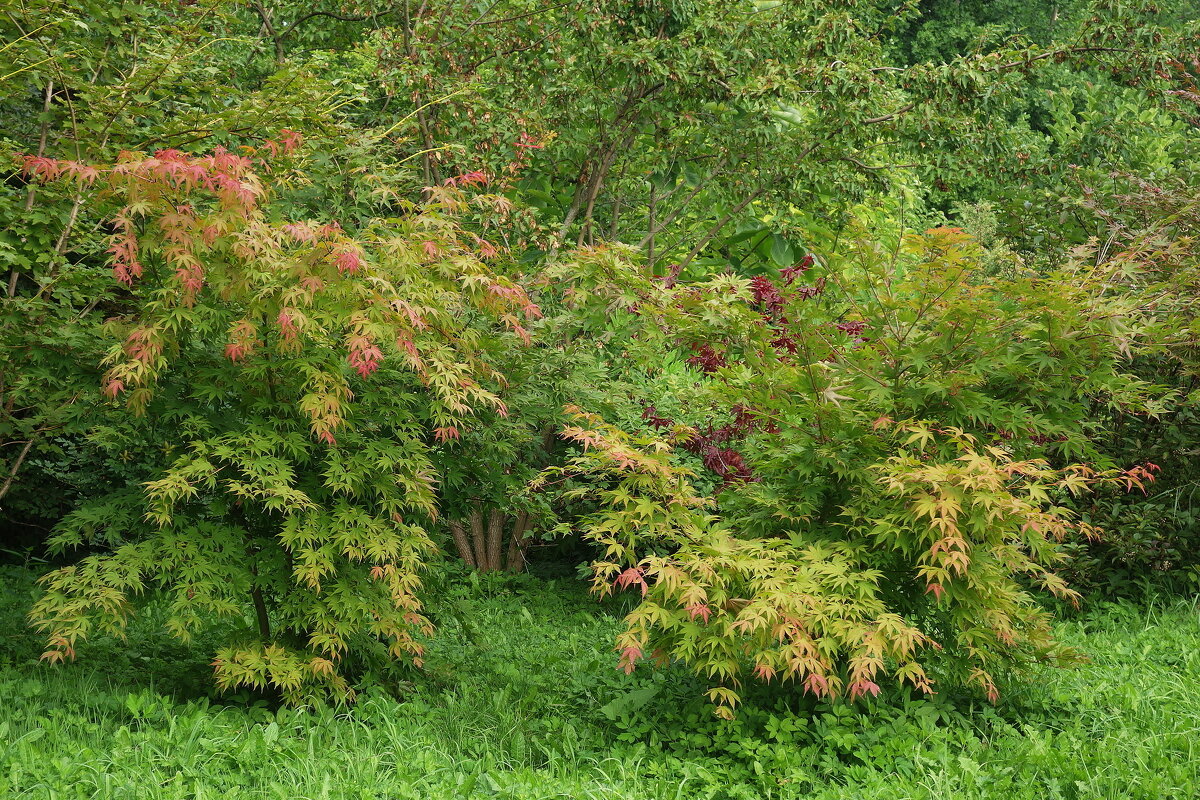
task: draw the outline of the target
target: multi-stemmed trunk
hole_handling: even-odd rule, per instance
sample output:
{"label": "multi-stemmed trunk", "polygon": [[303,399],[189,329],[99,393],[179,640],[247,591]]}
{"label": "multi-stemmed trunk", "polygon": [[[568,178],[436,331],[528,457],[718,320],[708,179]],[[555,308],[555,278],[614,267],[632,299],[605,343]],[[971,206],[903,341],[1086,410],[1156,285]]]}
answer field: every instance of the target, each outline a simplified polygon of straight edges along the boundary
{"label": "multi-stemmed trunk", "polygon": [[466,521],[460,520],[450,520],[449,525],[458,554],[465,563],[483,572],[505,570],[520,573],[525,567],[525,538],[530,522],[529,513],[522,511],[511,517],[498,508],[485,509],[477,504],[471,511]]}

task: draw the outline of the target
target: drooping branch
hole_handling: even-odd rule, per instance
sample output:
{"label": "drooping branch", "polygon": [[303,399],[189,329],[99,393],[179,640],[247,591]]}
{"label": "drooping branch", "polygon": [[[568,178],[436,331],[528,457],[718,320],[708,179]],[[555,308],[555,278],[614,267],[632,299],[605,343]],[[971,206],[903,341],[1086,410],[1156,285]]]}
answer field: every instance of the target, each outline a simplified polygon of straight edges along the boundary
{"label": "drooping branch", "polygon": [[[1080,46],[1062,48],[991,66],[980,67],[983,72],[1000,72],[1023,67],[1028,67],[1036,62],[1052,58],[1059,58],[1071,55],[1094,53],[1111,53],[1128,54],[1135,51],[1125,48],[1121,48],[1101,46]],[[867,125],[883,123],[889,121],[910,111],[916,107],[917,102],[910,102],[892,112],[863,120],[861,124]],[[899,68],[875,68],[878,70]]]}
{"label": "drooping branch", "polygon": [[989,68],[985,68],[985,71],[1000,71],[1028,65],[1045,59],[1070,55],[1092,53],[1113,53],[1128,54],[1135,51],[1125,48],[1120,48],[1101,46],[1079,46],[1062,48],[1050,51],[1005,63]]}
{"label": "drooping branch", "polygon": [[556,10],[573,5],[579,5],[578,0],[567,0],[569,1],[513,16],[497,19],[480,21],[480,20],[473,21],[468,27],[485,26],[500,24],[519,20]]}
{"label": "drooping branch", "polygon": [[303,23],[315,17],[322,16],[345,22],[358,22],[369,21],[381,16],[387,12],[380,12],[372,15],[352,16],[344,15],[326,11],[314,11],[299,18],[278,34],[278,38],[281,40],[285,39],[294,32],[297,27]]}
{"label": "drooping branch", "polygon": [[914,101],[903,106],[890,113],[863,120],[862,123],[868,125],[881,123],[895,118],[915,108],[916,104]]}

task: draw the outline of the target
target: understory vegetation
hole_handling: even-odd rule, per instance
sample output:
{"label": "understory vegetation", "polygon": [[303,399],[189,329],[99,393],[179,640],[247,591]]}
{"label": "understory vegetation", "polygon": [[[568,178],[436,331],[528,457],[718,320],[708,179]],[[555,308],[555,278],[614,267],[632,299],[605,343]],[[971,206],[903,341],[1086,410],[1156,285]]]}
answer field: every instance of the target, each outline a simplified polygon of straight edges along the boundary
{"label": "understory vegetation", "polygon": [[[351,708],[289,709],[252,694],[213,697],[205,647],[175,645],[156,634],[154,607],[131,629],[129,641],[101,640],[90,645],[87,659],[50,672],[38,666],[35,637],[13,637],[0,650],[0,696],[7,711],[0,727],[7,745],[0,757],[0,793],[15,798],[122,796],[138,798],[430,798],[810,798],[1191,798],[1200,786],[1196,752],[1200,707],[1191,688],[1200,677],[1200,614],[1195,606],[1171,600],[1144,605],[1100,603],[1086,614],[1055,625],[1057,637],[1091,657],[1075,670],[1046,669],[1037,682],[1014,691],[1000,708],[957,693],[873,704],[866,708],[809,700],[760,698],[733,721],[718,720],[698,697],[685,671],[627,676],[612,670],[606,643],[620,627],[619,609],[601,606],[560,579],[485,576],[481,581],[460,573],[447,579],[437,615],[441,632],[428,654],[426,674],[389,692],[369,691]],[[21,602],[34,589],[29,571],[5,569],[6,603],[0,619],[7,627],[21,624]]]}
{"label": "understory vegetation", "polygon": [[18,796],[565,797],[1182,797],[1194,795],[1196,593],[1200,580],[1200,8],[1195,0],[477,0],[11,0],[0,7],[0,556],[3,620],[0,792]]}

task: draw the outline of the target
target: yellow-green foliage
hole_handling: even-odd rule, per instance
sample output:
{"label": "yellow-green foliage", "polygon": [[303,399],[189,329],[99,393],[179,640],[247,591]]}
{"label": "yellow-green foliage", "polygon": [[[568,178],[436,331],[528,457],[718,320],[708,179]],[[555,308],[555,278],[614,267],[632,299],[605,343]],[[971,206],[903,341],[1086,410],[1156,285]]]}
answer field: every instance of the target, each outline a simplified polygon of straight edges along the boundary
{"label": "yellow-green foliage", "polygon": [[438,516],[433,450],[479,409],[507,413],[498,393],[504,378],[486,361],[488,347],[521,347],[526,323],[539,313],[522,289],[489,267],[453,214],[466,200],[452,187],[400,219],[372,221],[353,234],[334,224],[279,221],[260,171],[278,153],[291,154],[299,136],[286,131],[258,151],[192,156],[176,151],[126,155],[121,162],[103,166],[30,158],[29,173],[48,180],[73,178],[118,201],[111,247],[115,276],[136,294],[132,312],[110,323],[121,340],[110,353],[103,391],[135,413],[172,424],[161,445],[179,454],[164,473],[114,510],[109,503],[84,508],[63,522],[50,543],[61,551],[102,540],[125,543],[49,574],[30,618],[47,636],[49,660],[72,657],[79,638],[123,629],[135,596],[156,588],[171,598],[167,629],[183,637],[221,617],[246,621],[214,658],[218,686],[274,688],[292,703],[323,694],[345,697],[351,692],[337,662],[369,642],[381,642],[389,656],[421,662],[420,636],[431,632],[418,595],[422,563],[436,549],[431,534]]}
{"label": "yellow-green foliage", "polygon": [[[938,229],[897,239],[891,248],[863,233],[802,279],[734,281],[735,292],[719,292],[716,280],[700,287],[642,283],[637,309],[659,326],[658,340],[690,344],[699,373],[695,401],[736,422],[701,432],[646,413],[671,441],[633,437],[586,413],[563,434],[585,450],[573,463],[550,472],[581,482],[567,493],[589,503],[579,528],[603,549],[594,567],[597,590],[634,589],[643,595],[618,643],[625,669],[646,658],[684,660],[717,684],[710,695],[727,713],[745,679],[793,681],[817,696],[877,694],[884,676],[928,693],[936,682],[974,685],[994,700],[1001,675],[1034,661],[1067,662],[1075,655],[1056,646],[1035,592],[1077,599],[1052,568],[1063,559],[1062,541],[1094,536],[1064,501],[1099,484],[1139,487],[1151,476],[1143,468],[1108,465],[1089,438],[1088,410],[1099,404],[1153,414],[1161,410],[1160,392],[1128,372],[1127,356],[1148,324],[1144,296],[1132,291],[1113,296],[1107,288],[1127,267],[1076,262],[1048,277],[1018,268],[1005,280],[979,274],[980,250],[958,229]],[[698,453],[726,482],[714,502],[699,497],[671,454],[672,444]],[[726,321],[757,314],[757,325],[708,326],[706,314],[727,305]]]}

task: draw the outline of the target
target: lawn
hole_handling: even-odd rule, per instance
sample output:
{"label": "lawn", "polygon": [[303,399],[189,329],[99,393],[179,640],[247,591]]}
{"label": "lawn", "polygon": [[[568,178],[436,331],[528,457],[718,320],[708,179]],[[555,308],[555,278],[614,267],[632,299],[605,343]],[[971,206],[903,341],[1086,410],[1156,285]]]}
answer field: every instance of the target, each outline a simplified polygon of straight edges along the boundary
{"label": "lawn", "polygon": [[609,646],[619,620],[615,609],[598,606],[564,579],[446,580],[433,613],[440,627],[423,674],[377,676],[388,689],[365,690],[352,708],[278,709],[251,695],[220,699],[209,694],[206,642],[179,644],[156,631],[153,606],[132,626],[128,641],[96,640],[73,665],[39,666],[37,637],[22,628],[22,615],[34,586],[30,571],[0,567],[0,626],[0,797],[9,798],[520,798],[1004,798],[1195,798],[1200,790],[1200,612],[1191,604],[1149,605],[1101,604],[1058,626],[1062,639],[1087,653],[1091,661],[1073,670],[1044,670],[993,707],[964,697],[900,701],[868,707],[757,700],[730,723],[714,719],[698,697],[700,687],[681,671],[619,673]]}

